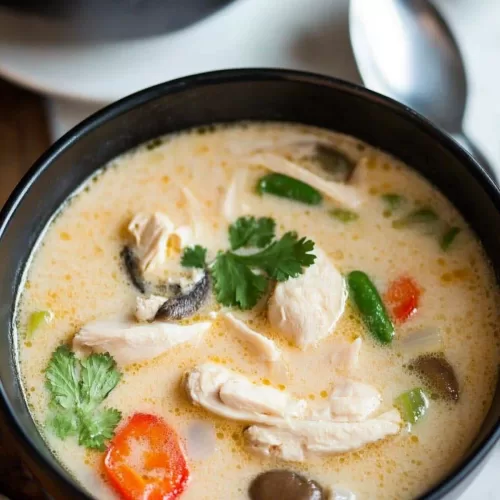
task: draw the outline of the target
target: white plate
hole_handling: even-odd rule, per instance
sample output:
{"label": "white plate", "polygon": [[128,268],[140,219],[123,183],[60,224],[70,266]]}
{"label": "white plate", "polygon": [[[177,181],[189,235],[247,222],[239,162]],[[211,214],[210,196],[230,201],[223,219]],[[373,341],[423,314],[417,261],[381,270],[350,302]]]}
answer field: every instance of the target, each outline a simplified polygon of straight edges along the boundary
{"label": "white plate", "polygon": [[[0,14],[0,74],[31,88],[50,94],[67,98],[97,102],[110,102],[147,86],[190,74],[217,69],[256,66],[296,68],[341,76],[346,79],[357,80],[357,73],[350,48],[347,27],[347,0],[238,0],[202,21],[176,33],[152,38],[120,42],[64,44],[50,26],[39,25],[20,26],[20,19],[12,15]],[[34,35],[35,29],[43,34]]]}

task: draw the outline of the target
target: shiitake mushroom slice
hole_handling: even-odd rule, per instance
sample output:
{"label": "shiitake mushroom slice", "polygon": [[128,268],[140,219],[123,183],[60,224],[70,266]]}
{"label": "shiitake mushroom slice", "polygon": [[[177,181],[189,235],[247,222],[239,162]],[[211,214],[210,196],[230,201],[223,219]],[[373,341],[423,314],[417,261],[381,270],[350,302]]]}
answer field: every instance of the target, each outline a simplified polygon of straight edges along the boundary
{"label": "shiitake mushroom slice", "polygon": [[434,397],[455,402],[459,400],[459,385],[453,368],[442,353],[434,353],[422,355],[411,361],[409,365],[410,370],[414,371],[422,377],[423,381],[428,387]]}
{"label": "shiitake mushroom slice", "polygon": [[208,274],[206,271],[204,275],[199,281],[197,281],[189,292],[185,294],[179,294],[170,298],[160,307],[155,316],[155,320],[178,320],[186,318],[193,315],[202,306],[208,295],[210,290],[210,279]]}
{"label": "shiitake mushroom slice", "polygon": [[122,250],[120,254],[126,271],[133,285],[142,293],[146,293],[146,282],[143,277],[142,272],[140,271],[138,259],[130,247],[126,246]]}
{"label": "shiitake mushroom slice", "polygon": [[294,472],[287,470],[271,470],[258,475],[251,483],[249,489],[249,495],[251,500],[277,500],[281,499],[292,500],[324,500],[326,497],[322,489],[318,483]]}
{"label": "shiitake mushroom slice", "polygon": [[174,295],[166,300],[157,312],[154,319],[157,320],[178,320],[186,318],[192,315],[202,306],[208,295],[210,290],[210,279],[208,273],[205,272],[204,276],[196,283],[188,293],[182,294],[181,286],[177,284],[171,284],[161,283],[154,286],[144,279],[139,267],[138,259],[130,247],[125,246],[120,254],[126,271],[132,284],[142,293],[151,292],[155,292],[163,295],[169,293]]}
{"label": "shiitake mushroom slice", "polygon": [[315,161],[327,172],[331,175],[334,181],[341,182],[347,182],[351,177],[355,167],[355,163],[351,160],[343,153],[332,147],[322,144],[318,144],[315,149],[315,152],[312,158]]}

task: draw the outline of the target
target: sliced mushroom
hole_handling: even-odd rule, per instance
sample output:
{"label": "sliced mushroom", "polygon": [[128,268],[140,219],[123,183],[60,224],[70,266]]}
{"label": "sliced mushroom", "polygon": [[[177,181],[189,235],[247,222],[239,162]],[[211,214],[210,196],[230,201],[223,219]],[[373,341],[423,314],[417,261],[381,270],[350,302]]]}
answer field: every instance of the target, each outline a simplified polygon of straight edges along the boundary
{"label": "sliced mushroom", "polygon": [[349,180],[355,168],[355,163],[346,156],[345,154],[334,148],[323,144],[317,144],[315,150],[315,152],[312,158],[315,161],[327,172],[331,175],[333,180],[337,182],[345,182]]}
{"label": "sliced mushroom", "polygon": [[125,246],[121,253],[122,260],[127,273],[133,285],[142,293],[146,293],[146,282],[140,269],[139,262],[137,257],[129,246]]}
{"label": "sliced mushroom", "polygon": [[191,316],[200,309],[209,294],[210,288],[210,279],[208,273],[205,273],[201,279],[194,284],[192,288],[188,293],[177,295],[167,300],[158,310],[154,318],[156,320],[179,320]]}
{"label": "sliced mushroom", "polygon": [[286,470],[271,470],[258,475],[252,482],[249,489],[249,495],[251,500],[276,500],[280,499],[293,500],[323,500],[325,497],[323,490],[318,483],[294,472]]}
{"label": "sliced mushroom", "polygon": [[436,397],[448,400],[459,401],[459,385],[453,368],[443,354],[437,353],[435,354],[429,354],[420,356],[410,363],[409,368],[415,371],[422,376],[423,380]]}

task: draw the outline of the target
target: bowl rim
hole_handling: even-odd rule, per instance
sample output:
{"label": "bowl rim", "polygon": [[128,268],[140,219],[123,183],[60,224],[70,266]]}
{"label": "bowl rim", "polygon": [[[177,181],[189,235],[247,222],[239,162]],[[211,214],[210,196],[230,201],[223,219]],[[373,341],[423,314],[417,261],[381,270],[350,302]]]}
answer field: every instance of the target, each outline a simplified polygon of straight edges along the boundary
{"label": "bowl rim", "polygon": [[[135,108],[158,98],[208,85],[217,85],[223,83],[270,81],[285,81],[300,82],[319,87],[327,87],[356,96],[387,108],[411,121],[456,157],[470,171],[499,212],[500,210],[500,191],[491,179],[474,158],[446,133],[440,130],[428,120],[407,106],[356,84],[333,77],[309,72],[274,68],[243,68],[213,71],[186,76],[152,86],[129,95],[107,106],[93,114],[68,131],[42,154],[34,163],[13,191],[0,211],[0,245],[4,233],[8,224],[30,188],[59,155],[85,135],[98,128],[105,123]],[[25,434],[6,395],[2,381],[0,381],[0,412],[21,449],[48,476],[56,482],[62,483],[76,495],[84,499],[90,498],[78,483],[63,476],[48,464],[30,437]],[[500,439],[500,419],[491,431],[484,436],[474,452],[428,491],[418,498],[422,500],[437,500],[444,497],[455,488],[480,465]]]}

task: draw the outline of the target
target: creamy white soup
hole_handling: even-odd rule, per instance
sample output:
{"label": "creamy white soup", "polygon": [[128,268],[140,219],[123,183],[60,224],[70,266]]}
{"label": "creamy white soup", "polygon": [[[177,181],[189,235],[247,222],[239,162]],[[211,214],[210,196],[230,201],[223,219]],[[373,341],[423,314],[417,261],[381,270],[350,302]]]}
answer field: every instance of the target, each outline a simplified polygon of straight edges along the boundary
{"label": "creamy white soup", "polygon": [[198,129],[157,139],[113,160],[77,190],[49,224],[32,256],[18,300],[17,319],[20,371],[30,412],[55,456],[83,487],[96,498],[205,499],[403,499],[422,494],[453,470],[470,445],[492,401],[499,355],[498,320],[499,295],[494,277],[478,239],[451,203],[422,177],[399,160],[352,137],[300,125],[256,123]]}

